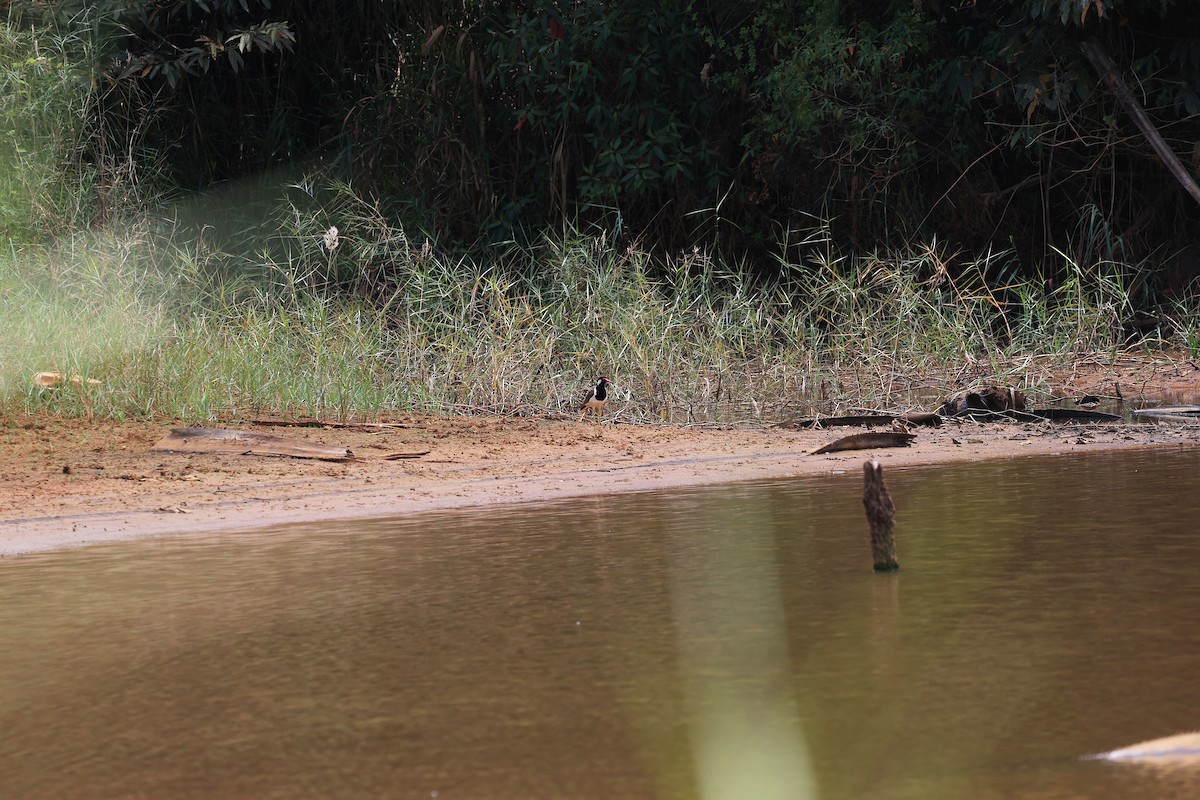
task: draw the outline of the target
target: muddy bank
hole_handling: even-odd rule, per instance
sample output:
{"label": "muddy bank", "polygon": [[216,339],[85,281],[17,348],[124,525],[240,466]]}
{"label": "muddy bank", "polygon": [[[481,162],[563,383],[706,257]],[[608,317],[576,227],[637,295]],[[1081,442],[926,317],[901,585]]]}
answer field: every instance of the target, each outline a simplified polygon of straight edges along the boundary
{"label": "muddy bank", "polygon": [[[351,449],[358,459],[339,463],[268,456],[167,453],[151,448],[175,424],[23,418],[6,420],[0,434],[4,465],[0,474],[0,554],[9,555],[62,547],[156,535],[243,529],[287,522],[398,515],[420,511],[700,485],[743,480],[825,475],[858,470],[866,458],[878,458],[886,467],[897,468],[981,459],[1150,447],[1190,447],[1200,441],[1200,426],[1125,423],[1101,425],[948,422],[940,428],[919,429],[911,447],[810,455],[813,451],[852,430],[788,430],[763,426],[716,429],[581,422],[557,419],[402,417],[381,428],[323,428],[246,424],[237,427]],[[387,453],[427,451],[421,459],[385,461]]]}

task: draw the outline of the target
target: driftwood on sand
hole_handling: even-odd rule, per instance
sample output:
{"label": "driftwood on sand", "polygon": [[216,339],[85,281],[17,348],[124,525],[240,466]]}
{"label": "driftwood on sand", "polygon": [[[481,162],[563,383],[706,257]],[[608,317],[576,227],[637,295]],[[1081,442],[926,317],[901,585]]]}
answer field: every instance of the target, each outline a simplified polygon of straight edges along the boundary
{"label": "driftwood on sand", "polygon": [[775,427],[797,429],[860,426],[865,427],[873,427],[900,423],[904,425],[934,427],[941,425],[942,420],[938,414],[929,412],[912,412],[901,414],[878,413],[794,419],[780,423]]}
{"label": "driftwood on sand", "polygon": [[1156,408],[1134,410],[1133,414],[1140,417],[1157,421],[1161,421],[1188,424],[1200,423],[1200,405],[1181,405],[1179,406],[1164,406]]}
{"label": "driftwood on sand", "polygon": [[909,447],[917,435],[908,432],[886,431],[872,431],[844,437],[814,450],[810,455],[856,450],[898,447]]}
{"label": "driftwood on sand", "polygon": [[[279,456],[341,462],[357,460],[355,454],[346,447],[317,444],[298,439],[255,432],[220,428],[176,428],[154,445],[153,450],[174,452]],[[409,453],[396,453],[381,457],[387,460],[421,457],[429,451]]]}

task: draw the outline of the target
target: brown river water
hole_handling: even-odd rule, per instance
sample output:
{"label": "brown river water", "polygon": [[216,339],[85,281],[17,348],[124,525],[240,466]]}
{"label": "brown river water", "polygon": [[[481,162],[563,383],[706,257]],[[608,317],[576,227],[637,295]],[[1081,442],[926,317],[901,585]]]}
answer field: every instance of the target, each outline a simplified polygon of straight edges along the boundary
{"label": "brown river water", "polygon": [[1002,461],[887,473],[897,507],[900,574],[872,574],[858,470],[821,480],[784,481],[198,537],[165,537],[0,560],[0,798],[398,798],[795,799],[1200,798],[1200,768],[1106,763],[1081,756],[1200,727],[1200,449]]}

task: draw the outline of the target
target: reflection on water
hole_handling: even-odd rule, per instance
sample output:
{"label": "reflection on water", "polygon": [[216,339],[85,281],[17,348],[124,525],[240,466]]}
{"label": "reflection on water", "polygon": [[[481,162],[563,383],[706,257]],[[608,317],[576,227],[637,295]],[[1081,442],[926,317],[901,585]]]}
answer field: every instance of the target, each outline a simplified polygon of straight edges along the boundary
{"label": "reflection on water", "polygon": [[913,798],[1124,798],[1200,796],[1200,772],[1081,760],[1077,757],[1200,726],[1200,659],[1196,473],[1200,453],[1183,450],[1008,462],[891,472],[902,573],[873,574],[857,469],[842,477],[574,501],[531,507],[102,546],[0,561],[0,798]]}

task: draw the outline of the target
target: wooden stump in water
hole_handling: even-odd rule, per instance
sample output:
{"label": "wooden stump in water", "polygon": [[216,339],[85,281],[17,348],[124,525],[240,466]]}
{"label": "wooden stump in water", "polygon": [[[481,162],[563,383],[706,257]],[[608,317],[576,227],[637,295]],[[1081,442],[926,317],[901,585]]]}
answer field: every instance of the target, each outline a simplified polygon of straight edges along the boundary
{"label": "wooden stump in water", "polygon": [[871,529],[871,542],[874,567],[875,572],[894,572],[899,570],[896,554],[893,530],[894,524],[894,506],[883,480],[882,467],[878,461],[872,460],[864,463],[864,489],[863,502]]}

